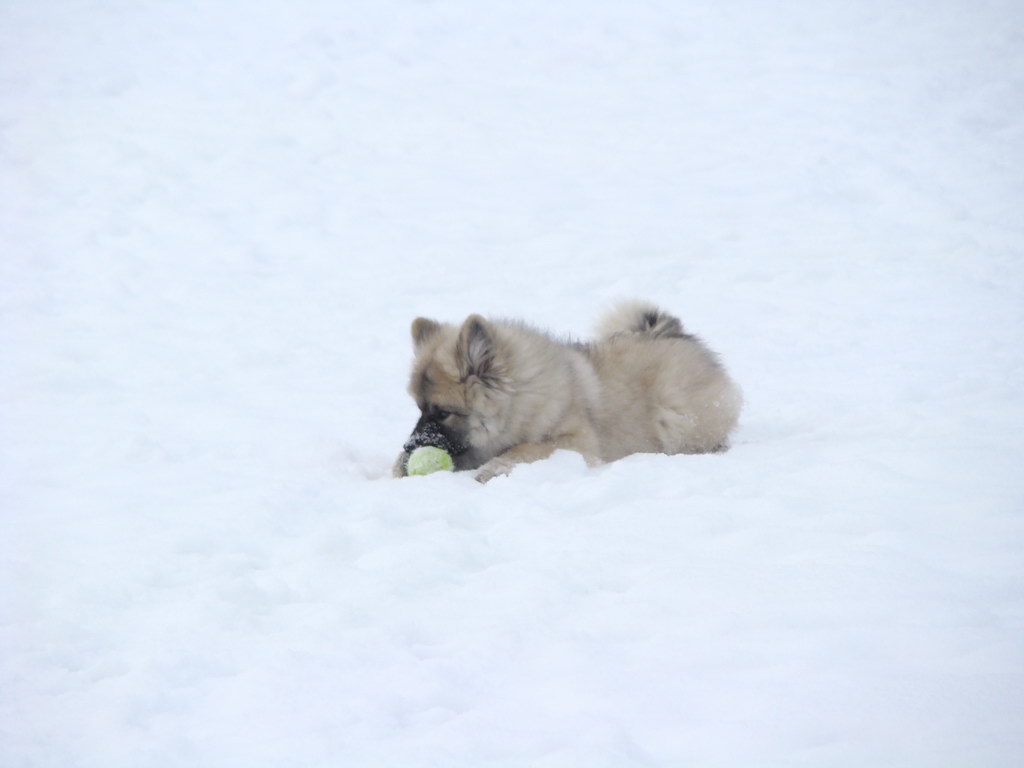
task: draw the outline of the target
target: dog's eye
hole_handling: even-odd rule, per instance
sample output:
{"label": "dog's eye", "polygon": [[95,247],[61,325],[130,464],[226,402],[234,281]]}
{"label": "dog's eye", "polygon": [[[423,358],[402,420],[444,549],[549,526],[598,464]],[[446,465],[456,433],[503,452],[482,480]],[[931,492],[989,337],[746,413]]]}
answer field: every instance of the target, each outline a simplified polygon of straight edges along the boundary
{"label": "dog's eye", "polygon": [[436,409],[434,412],[434,419],[437,421],[442,421],[452,414],[447,411],[440,409]]}

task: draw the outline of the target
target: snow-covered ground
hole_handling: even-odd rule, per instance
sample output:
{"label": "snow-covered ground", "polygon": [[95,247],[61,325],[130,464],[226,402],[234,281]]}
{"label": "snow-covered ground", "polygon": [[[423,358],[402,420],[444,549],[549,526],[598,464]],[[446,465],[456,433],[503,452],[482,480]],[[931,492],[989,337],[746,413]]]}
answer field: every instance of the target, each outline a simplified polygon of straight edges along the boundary
{"label": "snow-covered ground", "polygon": [[[693,766],[1018,766],[1024,747],[1024,11],[1017,0],[746,2],[379,0],[57,1],[0,3],[0,765],[11,768],[442,766],[455,768]],[[455,321],[472,312],[520,317],[580,337],[610,301],[633,295],[662,303],[720,352],[748,398],[732,452],[709,457],[637,456],[594,470],[567,452],[480,487],[464,474],[391,481],[387,470],[417,415],[405,388],[410,322],[418,313]]]}

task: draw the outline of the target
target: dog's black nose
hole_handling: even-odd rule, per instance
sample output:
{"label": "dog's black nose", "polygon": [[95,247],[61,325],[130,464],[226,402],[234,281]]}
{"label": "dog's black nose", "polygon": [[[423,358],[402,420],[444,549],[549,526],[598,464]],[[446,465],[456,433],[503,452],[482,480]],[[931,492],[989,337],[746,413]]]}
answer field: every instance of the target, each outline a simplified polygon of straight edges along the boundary
{"label": "dog's black nose", "polygon": [[453,456],[463,453],[468,447],[447,429],[429,417],[424,414],[420,419],[403,447],[405,453],[410,453],[417,448],[427,446],[435,447],[445,451]]}
{"label": "dog's black nose", "polygon": [[455,454],[453,443],[443,428],[433,420],[423,417],[417,424],[404,446],[404,450],[409,454],[417,448],[426,446],[435,447],[445,451],[451,455]]}

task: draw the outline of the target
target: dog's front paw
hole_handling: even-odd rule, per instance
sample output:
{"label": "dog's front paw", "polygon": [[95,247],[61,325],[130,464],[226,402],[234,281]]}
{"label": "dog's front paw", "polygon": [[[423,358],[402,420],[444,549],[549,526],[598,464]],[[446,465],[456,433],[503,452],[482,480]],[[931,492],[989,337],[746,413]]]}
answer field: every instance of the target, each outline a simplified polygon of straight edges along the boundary
{"label": "dog's front paw", "polygon": [[512,470],[515,463],[501,457],[497,457],[487,462],[478,470],[474,476],[475,480],[481,483],[485,483],[498,476],[508,475]]}
{"label": "dog's front paw", "polygon": [[396,460],[392,468],[392,476],[395,478],[407,477],[407,464],[410,453],[403,451]]}

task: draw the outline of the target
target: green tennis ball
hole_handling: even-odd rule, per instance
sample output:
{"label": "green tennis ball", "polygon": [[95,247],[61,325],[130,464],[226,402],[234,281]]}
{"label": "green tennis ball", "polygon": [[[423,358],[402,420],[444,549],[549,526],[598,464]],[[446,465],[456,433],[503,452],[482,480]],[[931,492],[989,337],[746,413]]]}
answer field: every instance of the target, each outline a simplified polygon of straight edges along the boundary
{"label": "green tennis ball", "polygon": [[454,467],[452,457],[445,451],[439,448],[431,446],[421,446],[413,451],[407,460],[406,469],[408,475],[427,475],[439,471],[453,471]]}

